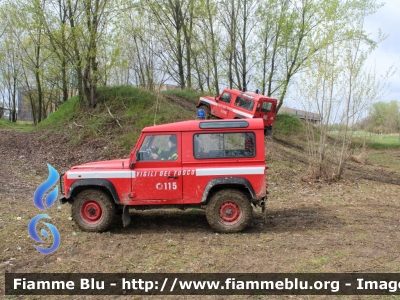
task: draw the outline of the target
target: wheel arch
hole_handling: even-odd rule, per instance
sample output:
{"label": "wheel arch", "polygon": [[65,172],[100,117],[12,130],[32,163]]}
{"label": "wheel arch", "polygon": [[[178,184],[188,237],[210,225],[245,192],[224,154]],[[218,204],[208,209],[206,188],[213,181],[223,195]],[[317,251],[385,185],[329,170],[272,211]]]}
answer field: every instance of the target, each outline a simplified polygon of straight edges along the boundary
{"label": "wheel arch", "polygon": [[109,180],[103,179],[80,179],[82,180],[77,180],[72,183],[69,189],[68,194],[66,198],[69,203],[72,203],[75,196],[85,189],[97,189],[103,191],[109,195],[113,200],[115,204],[120,204],[120,200],[117,192],[113,184]]}
{"label": "wheel arch", "polygon": [[206,186],[203,194],[201,204],[207,204],[210,198],[216,193],[220,190],[225,188],[236,189],[240,190],[249,196],[249,200],[256,198],[255,192],[250,182],[246,178],[236,177],[230,178],[216,178],[211,180]]}
{"label": "wheel arch", "polygon": [[196,106],[196,108],[198,108],[203,105],[207,107],[208,107],[209,110],[211,110],[210,104],[204,101],[200,100],[200,101]]}

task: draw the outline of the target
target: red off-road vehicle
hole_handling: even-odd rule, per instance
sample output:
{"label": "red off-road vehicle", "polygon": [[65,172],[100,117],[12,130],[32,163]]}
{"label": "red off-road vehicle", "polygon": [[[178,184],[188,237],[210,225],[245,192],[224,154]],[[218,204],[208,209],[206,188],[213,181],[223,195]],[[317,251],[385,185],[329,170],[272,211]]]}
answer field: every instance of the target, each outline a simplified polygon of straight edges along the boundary
{"label": "red off-road vehicle", "polygon": [[104,231],[110,226],[117,211],[122,211],[122,217],[125,227],[130,221],[129,208],[141,210],[156,208],[177,208],[184,209],[190,207],[205,208],[207,220],[213,229],[220,232],[237,232],[242,230],[251,222],[253,209],[251,205],[264,207],[267,195],[265,154],[264,145],[264,125],[262,119],[245,119],[241,120],[196,120],[180,122],[144,128],[140,137],[129,158],[88,163],[74,167],[60,176],[61,189],[64,196],[60,199],[61,203],[69,202],[72,206],[72,217],[82,230],[98,232]]}
{"label": "red off-road vehicle", "polygon": [[205,110],[207,117],[213,116],[222,119],[243,119],[262,118],[266,135],[270,135],[272,132],[272,127],[275,119],[277,103],[277,99],[272,98],[252,92],[243,92],[239,90],[235,90],[225,89],[218,97],[206,96],[199,98],[197,107]]}

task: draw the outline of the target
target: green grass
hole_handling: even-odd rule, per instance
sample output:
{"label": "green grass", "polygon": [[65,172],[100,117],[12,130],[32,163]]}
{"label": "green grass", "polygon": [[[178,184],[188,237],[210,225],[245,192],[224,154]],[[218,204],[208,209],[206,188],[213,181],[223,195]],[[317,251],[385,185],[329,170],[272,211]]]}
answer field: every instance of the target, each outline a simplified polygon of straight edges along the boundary
{"label": "green grass", "polygon": [[332,196],[327,196],[329,197],[324,197],[323,196],[322,201],[328,202],[330,202],[334,199],[333,198]]}
{"label": "green grass", "polygon": [[372,151],[368,151],[368,160],[373,164],[386,166],[397,170],[400,170],[400,156],[398,155],[388,155],[386,150],[373,150]]}
{"label": "green grass", "polygon": [[198,101],[199,97],[207,95],[212,95],[212,93],[201,92],[193,91],[186,89],[182,90],[171,90],[163,91],[162,93],[177,95],[184,98],[191,100],[194,103],[198,103]]}
{"label": "green grass", "polygon": [[282,135],[286,136],[293,135],[297,135],[303,133],[304,133],[304,126],[300,119],[296,116],[288,114],[282,113],[284,114],[278,114],[276,117],[274,125],[274,134]]}
{"label": "green grass", "polygon": [[400,143],[387,143],[373,142],[368,144],[370,148],[378,150],[379,149],[400,149]]}
{"label": "green grass", "polygon": [[23,132],[28,132],[33,130],[34,128],[34,127],[32,123],[22,121],[12,122],[8,120],[4,119],[0,119],[0,129],[11,129]]}
{"label": "green grass", "polygon": [[317,258],[313,259],[312,258],[311,263],[316,266],[321,266],[328,262],[329,260],[329,258],[327,257],[319,257]]}
{"label": "green grass", "polygon": [[37,129],[50,128],[55,130],[59,130],[63,128],[68,122],[73,120],[75,115],[74,113],[79,110],[78,96],[74,96],[61,105],[58,110],[52,113],[44,120],[37,125]]}
{"label": "green grass", "polygon": [[[129,86],[115,86],[111,87],[98,87],[98,103],[94,109],[90,109],[85,106],[81,107],[77,96],[69,99],[55,112],[37,126],[39,130],[44,129],[49,130],[60,131],[67,130],[72,132],[71,136],[76,137],[71,142],[76,144],[79,140],[89,138],[106,139],[107,141],[114,140],[120,146],[127,150],[131,149],[144,127],[173,122],[181,121],[193,118],[192,114],[187,112],[183,109],[168,102],[162,97],[153,92]],[[196,93],[187,91],[173,91],[176,92],[184,92],[180,95],[191,95],[192,98],[197,97]]]}
{"label": "green grass", "polygon": [[362,131],[355,131],[351,133],[353,133],[353,137],[356,143],[362,145],[365,139],[366,144],[369,148],[378,150],[381,149],[400,149],[400,144],[399,135],[397,134],[378,134]]}
{"label": "green grass", "polygon": [[396,148],[400,148],[400,142],[399,135],[391,135],[387,134],[385,135],[374,135],[367,137],[367,141],[369,142],[369,146],[373,149],[385,149]]}

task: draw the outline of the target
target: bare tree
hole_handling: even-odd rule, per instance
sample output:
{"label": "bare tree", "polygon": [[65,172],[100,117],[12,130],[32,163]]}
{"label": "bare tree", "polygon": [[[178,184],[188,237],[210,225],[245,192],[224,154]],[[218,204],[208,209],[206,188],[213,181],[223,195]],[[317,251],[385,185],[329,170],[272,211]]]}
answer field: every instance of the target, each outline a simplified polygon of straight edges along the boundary
{"label": "bare tree", "polygon": [[[301,77],[300,82],[297,86],[298,95],[307,110],[317,109],[321,117],[321,124],[317,130],[309,123],[307,130],[310,164],[309,175],[313,178],[332,180],[340,179],[345,169],[346,164],[351,154],[352,132],[351,127],[357,123],[361,115],[361,111],[367,106],[381,97],[390,75],[390,70],[380,78],[374,70],[365,69],[365,61],[371,51],[376,47],[377,43],[367,38],[363,31],[363,23],[365,16],[365,11],[368,7],[355,7],[353,18],[344,24],[339,22],[337,18],[326,18],[320,32],[327,40],[326,47],[307,61],[307,68]],[[341,130],[331,133],[330,128],[333,123],[341,123]],[[348,34],[346,38],[339,39],[338,35]],[[332,137],[333,142],[328,143],[328,134]],[[341,9],[337,6],[336,13],[341,13]]]}
{"label": "bare tree", "polygon": [[2,86],[5,88],[5,92],[3,93],[3,97],[8,99],[6,106],[9,112],[9,119],[13,122],[17,122],[17,98],[18,94],[17,91],[19,84],[19,78],[21,67],[20,61],[17,56],[16,46],[13,40],[12,35],[5,35],[6,37],[3,51],[4,55],[0,61],[2,62],[3,68],[0,69],[0,77],[2,82]]}

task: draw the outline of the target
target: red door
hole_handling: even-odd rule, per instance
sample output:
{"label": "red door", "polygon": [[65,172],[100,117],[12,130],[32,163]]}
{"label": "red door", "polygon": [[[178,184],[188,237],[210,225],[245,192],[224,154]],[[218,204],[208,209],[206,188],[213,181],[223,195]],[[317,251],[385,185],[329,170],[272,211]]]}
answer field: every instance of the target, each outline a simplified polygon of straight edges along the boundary
{"label": "red door", "polygon": [[227,119],[229,114],[231,102],[233,95],[227,92],[225,92],[216,99],[217,103],[213,109],[212,112],[212,114],[218,117],[223,119]]}
{"label": "red door", "polygon": [[276,105],[275,101],[270,101],[267,99],[261,99],[264,101],[260,101],[257,106],[257,110],[255,116],[255,117],[259,118],[263,118],[265,127],[266,126],[270,126],[274,123],[274,119],[275,115]]}
{"label": "red door", "polygon": [[[149,204],[172,203],[170,204],[182,203],[182,172],[181,137],[180,133],[146,134],[136,156],[136,162],[133,169],[132,180],[132,201],[151,201]],[[176,141],[176,145],[174,148],[172,141]]]}

